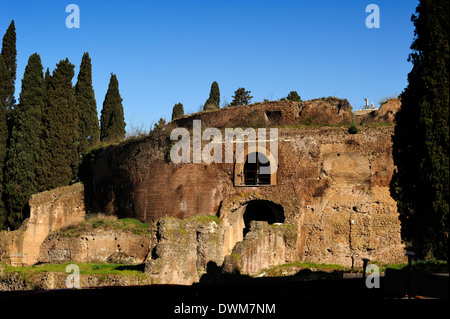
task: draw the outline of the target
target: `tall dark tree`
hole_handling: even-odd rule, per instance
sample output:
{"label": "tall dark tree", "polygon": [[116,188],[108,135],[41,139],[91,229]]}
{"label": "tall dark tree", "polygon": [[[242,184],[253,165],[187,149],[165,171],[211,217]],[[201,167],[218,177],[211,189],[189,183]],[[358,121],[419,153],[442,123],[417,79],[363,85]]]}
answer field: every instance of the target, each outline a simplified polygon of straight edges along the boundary
{"label": "tall dark tree", "polygon": [[122,103],[122,99],[119,92],[119,86],[117,78],[115,74],[111,74],[108,90],[106,94],[105,99],[103,103],[103,108],[101,112],[101,116],[100,125],[101,123],[100,140],[103,141],[108,141],[112,142],[116,141],[120,141],[124,139],[126,134],[125,128],[124,113]]}
{"label": "tall dark tree", "polygon": [[92,82],[92,69],[91,60],[87,52],[83,54],[83,55],[77,80],[75,87],[75,96],[76,104],[79,114],[79,121],[78,125],[79,137],[79,153],[81,154],[98,143],[100,134],[97,107]]}
{"label": "tall dark tree", "polygon": [[12,20],[3,38],[2,45],[2,49],[0,55],[3,56],[4,62],[5,63],[11,85],[9,88],[8,94],[6,100],[6,105],[8,114],[12,109],[15,103],[15,96],[14,98],[15,86],[16,75],[17,63],[16,36],[14,20]]}
{"label": "tall dark tree", "polygon": [[14,228],[19,227],[24,217],[23,210],[31,195],[37,192],[38,188],[36,177],[40,154],[40,140],[41,134],[42,112],[44,105],[45,86],[43,74],[43,69],[40,57],[37,53],[33,53],[29,58],[22,81],[22,87],[19,100],[19,104],[15,107],[12,113],[12,123],[10,140],[10,144],[8,152],[5,173],[6,182],[5,185],[5,196],[6,206],[9,213],[8,222]]}
{"label": "tall dark tree", "polygon": [[218,82],[214,81],[211,86],[209,97],[205,103],[204,108],[204,110],[212,110],[219,109],[220,107],[220,92]]}
{"label": "tall dark tree", "polygon": [[44,104],[43,108],[41,112],[41,122],[40,145],[39,160],[37,165],[36,180],[38,191],[43,191],[48,190],[47,186],[46,186],[48,178],[47,173],[49,169],[49,165],[46,161],[48,157],[45,149],[46,143],[45,139],[48,138],[48,133],[46,133],[47,126],[46,128],[45,122],[49,115],[47,115],[48,111],[49,101],[49,93],[51,90],[51,83],[52,77],[48,66],[44,75]]}
{"label": "tall dark tree", "polygon": [[43,189],[50,189],[69,184],[74,180],[77,167],[80,159],[77,151],[78,133],[78,114],[75,104],[75,100],[74,89],[72,85],[72,79],[74,75],[74,66],[67,58],[60,61],[50,77],[47,71],[45,79],[46,87],[45,105],[42,114],[41,154],[40,158],[41,178],[39,186]]}
{"label": "tall dark tree", "polygon": [[251,103],[251,98],[252,100],[253,96],[250,96],[251,91],[246,91],[245,88],[239,88],[235,91],[235,95],[233,96],[233,100],[230,105],[234,106],[241,105],[247,105]]}
{"label": "tall dark tree", "polygon": [[6,114],[6,99],[9,94],[11,84],[9,80],[9,75],[4,61],[3,56],[0,55],[0,230],[4,228],[6,224],[7,218],[7,212],[3,201],[4,189],[4,183],[5,181],[3,172],[4,168],[7,150],[7,144],[8,130]]}
{"label": "tall dark tree", "polygon": [[448,236],[449,226],[448,222],[449,200],[449,128],[448,124],[449,108],[449,6],[448,0],[421,0],[412,18],[415,28],[415,37],[411,46],[412,52],[408,58],[414,65],[408,76],[408,85],[401,96],[402,108],[397,114],[397,123],[393,140],[393,150],[394,162],[397,168],[391,183],[391,195],[397,200],[402,226],[402,237],[411,244],[416,253],[423,258],[431,258],[448,259]]}
{"label": "tall dark tree", "polygon": [[182,103],[178,103],[174,105],[172,112],[172,120],[173,120],[180,117],[184,115],[184,110],[183,105]]}

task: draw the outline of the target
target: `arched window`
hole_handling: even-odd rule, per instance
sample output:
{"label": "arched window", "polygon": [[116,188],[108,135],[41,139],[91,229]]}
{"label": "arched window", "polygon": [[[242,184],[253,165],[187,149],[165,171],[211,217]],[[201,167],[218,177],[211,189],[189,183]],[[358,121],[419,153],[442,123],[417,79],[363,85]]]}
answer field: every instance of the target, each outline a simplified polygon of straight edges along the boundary
{"label": "arched window", "polygon": [[271,175],[269,159],[263,154],[258,152],[254,152],[247,155],[243,170],[244,178],[244,185],[249,186],[270,185],[270,179]]}
{"label": "arched window", "polygon": [[236,162],[234,168],[234,185],[239,187],[246,186],[254,187],[255,186],[272,186],[277,184],[277,170],[278,166],[276,158],[267,150],[265,148],[258,146],[259,147],[250,148],[245,154],[241,160],[243,162]]}

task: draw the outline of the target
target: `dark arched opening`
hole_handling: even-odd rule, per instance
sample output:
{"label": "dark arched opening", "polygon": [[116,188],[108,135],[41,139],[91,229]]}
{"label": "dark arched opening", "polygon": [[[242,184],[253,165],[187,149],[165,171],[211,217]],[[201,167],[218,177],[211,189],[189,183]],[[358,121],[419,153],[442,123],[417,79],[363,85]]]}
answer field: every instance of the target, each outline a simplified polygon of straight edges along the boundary
{"label": "dark arched opening", "polygon": [[266,221],[270,224],[278,223],[282,223],[285,221],[284,210],[282,206],[266,200],[253,200],[248,203],[245,209],[243,216],[244,224],[245,226],[243,231],[245,236],[250,229],[250,222],[255,220],[256,221]]}

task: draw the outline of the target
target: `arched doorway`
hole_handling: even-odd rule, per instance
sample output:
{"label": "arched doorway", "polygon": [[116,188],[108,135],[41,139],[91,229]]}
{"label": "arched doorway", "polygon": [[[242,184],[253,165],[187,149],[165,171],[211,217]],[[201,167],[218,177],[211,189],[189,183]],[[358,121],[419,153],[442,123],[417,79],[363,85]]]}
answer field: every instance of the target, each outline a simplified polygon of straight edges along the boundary
{"label": "arched doorway", "polygon": [[267,200],[253,200],[248,202],[245,208],[243,215],[244,226],[243,233],[244,237],[250,229],[250,225],[251,221],[265,221],[269,224],[279,223],[283,223],[285,221],[284,210],[282,206]]}
{"label": "arched doorway", "polygon": [[279,223],[284,223],[285,219],[283,206],[268,200],[252,200],[242,204],[242,206],[232,212],[224,218],[225,223],[228,223],[229,226],[226,230],[224,236],[224,242],[223,251],[224,255],[230,254],[236,243],[243,240],[245,236],[250,230],[250,224],[252,220],[261,221],[266,221],[270,224]]}

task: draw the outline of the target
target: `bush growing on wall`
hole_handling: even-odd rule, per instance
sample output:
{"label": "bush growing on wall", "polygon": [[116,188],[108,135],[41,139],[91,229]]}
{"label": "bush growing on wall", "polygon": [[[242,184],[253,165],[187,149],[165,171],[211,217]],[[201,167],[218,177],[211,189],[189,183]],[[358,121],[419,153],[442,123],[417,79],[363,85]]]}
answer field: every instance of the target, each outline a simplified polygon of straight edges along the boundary
{"label": "bush growing on wall", "polygon": [[357,125],[353,125],[348,129],[348,133],[351,134],[357,134],[359,130],[356,126]]}

